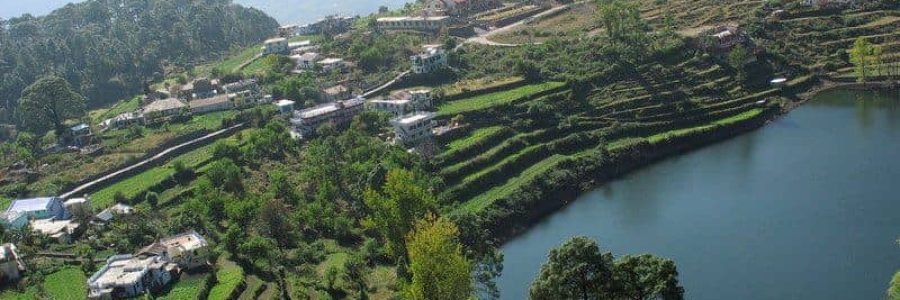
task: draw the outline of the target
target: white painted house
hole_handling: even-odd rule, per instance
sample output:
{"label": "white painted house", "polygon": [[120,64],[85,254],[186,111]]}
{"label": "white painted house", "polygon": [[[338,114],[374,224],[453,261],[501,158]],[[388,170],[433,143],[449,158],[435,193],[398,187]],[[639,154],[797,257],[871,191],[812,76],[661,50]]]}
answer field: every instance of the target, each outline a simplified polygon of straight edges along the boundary
{"label": "white painted house", "polygon": [[209,246],[207,241],[194,230],[193,230],[174,236],[163,238],[137,252],[137,256],[159,256],[164,257],[171,262],[177,264],[181,270],[187,270],[208,265],[209,251]]}
{"label": "white painted house", "polygon": [[423,52],[419,54],[410,57],[412,68],[412,72],[416,74],[425,74],[434,72],[442,69],[448,67],[448,52],[438,45],[426,45]]}
{"label": "white painted house", "polygon": [[285,54],[289,52],[289,44],[286,38],[281,37],[279,38],[273,38],[265,41],[263,46],[261,50],[262,50],[262,55],[277,54]]}
{"label": "white painted house", "polygon": [[176,277],[177,265],[169,262],[167,258],[162,256],[136,257],[129,254],[112,256],[107,259],[107,263],[87,280],[89,291],[88,298],[93,299],[116,299],[134,297],[149,291],[158,290],[171,282]]}
{"label": "white painted house", "polygon": [[436,114],[431,112],[418,112],[416,113],[407,115],[393,119],[391,122],[394,127],[395,132],[395,136],[397,143],[409,146],[413,146],[433,137],[433,132],[434,124],[433,120],[436,116]]}

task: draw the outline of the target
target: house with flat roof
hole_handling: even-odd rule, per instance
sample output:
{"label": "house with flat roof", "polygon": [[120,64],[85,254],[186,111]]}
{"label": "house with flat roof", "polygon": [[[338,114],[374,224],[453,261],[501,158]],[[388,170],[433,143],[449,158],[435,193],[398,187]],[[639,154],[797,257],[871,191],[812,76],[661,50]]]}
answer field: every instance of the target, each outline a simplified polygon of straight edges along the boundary
{"label": "house with flat roof", "polygon": [[93,299],[116,299],[132,297],[151,291],[159,290],[171,282],[177,275],[177,265],[168,261],[166,257],[162,256],[136,257],[129,254],[115,255],[108,258],[106,264],[102,267],[87,280],[89,291],[88,298]]}
{"label": "house with flat roof", "polygon": [[0,283],[9,283],[14,282],[21,278],[21,273],[26,270],[23,262],[17,252],[17,248],[14,244],[8,243],[0,245]]}
{"label": "house with flat roof", "polygon": [[130,214],[134,212],[134,207],[132,206],[120,203],[114,205],[105,209],[96,215],[95,219],[103,223],[107,223],[119,215],[123,215]]}
{"label": "house with flat roof", "polygon": [[71,240],[71,236],[79,229],[80,225],[78,222],[68,219],[64,220],[58,219],[38,219],[30,221],[31,230],[40,234],[45,235],[56,240],[60,243],[69,243]]}
{"label": "house with flat roof", "polygon": [[164,256],[171,262],[177,264],[181,270],[187,270],[208,265],[209,246],[207,241],[194,230],[177,235],[160,239],[154,243],[143,248],[136,253],[137,256]]}
{"label": "house with flat roof", "polygon": [[414,109],[419,110],[426,110],[432,108],[432,99],[433,101],[432,91],[427,89],[419,89],[415,90],[406,90],[395,92],[391,94],[390,99],[411,100]]}
{"label": "house with flat roof", "polygon": [[294,55],[290,57],[294,61],[297,70],[311,70],[315,68],[316,64],[319,60],[320,56],[318,53],[313,52],[309,52],[299,55]]}
{"label": "house with flat roof", "polygon": [[448,16],[403,16],[399,17],[384,17],[376,19],[377,29],[385,31],[399,31],[408,30],[415,31],[438,32],[448,24],[450,19]]}
{"label": "house with flat roof", "polygon": [[234,104],[228,96],[227,94],[221,94],[213,97],[193,100],[189,102],[189,106],[192,114],[203,114],[218,111],[229,110],[234,108]]}
{"label": "house with flat roof", "polygon": [[133,112],[127,112],[118,115],[115,117],[104,120],[100,125],[101,127],[109,129],[114,128],[119,128],[128,126],[134,124],[139,124],[144,122],[144,118],[141,114]]}
{"label": "house with flat roof", "polygon": [[181,116],[187,112],[187,105],[179,99],[173,98],[168,98],[166,99],[156,100],[147,105],[142,109],[142,113],[146,122],[149,123],[154,123]]}
{"label": "house with flat roof", "polygon": [[294,110],[294,106],[295,102],[290,100],[283,99],[275,102],[274,104],[277,108],[280,113],[285,114],[289,114],[293,112]]}
{"label": "house with flat roof", "polygon": [[334,86],[327,88],[322,91],[322,97],[327,101],[335,101],[342,100],[350,98],[351,94],[349,88],[342,84],[339,84]]}
{"label": "house with flat roof", "polygon": [[14,215],[16,212],[24,214],[29,219],[51,219],[64,220],[69,218],[69,213],[65,210],[62,200],[56,197],[43,197],[39,198],[14,200],[6,211],[7,215]]}
{"label": "house with flat roof", "polygon": [[434,124],[433,120],[436,116],[436,114],[431,112],[418,112],[416,113],[410,114],[393,119],[390,123],[394,126],[396,142],[408,146],[414,146],[433,137],[433,132]]}
{"label": "house with flat roof", "polygon": [[296,131],[303,136],[308,136],[314,134],[319,127],[327,123],[333,124],[336,126],[347,126],[352,120],[352,118],[364,110],[364,106],[365,100],[360,97],[353,99],[333,102],[320,105],[306,109],[294,112],[294,115],[290,122]]}
{"label": "house with flat roof", "polygon": [[277,38],[273,38],[265,41],[263,46],[261,50],[262,50],[262,55],[279,54],[285,54],[289,53],[289,44],[287,39],[282,37]]}
{"label": "house with flat roof", "polygon": [[412,67],[411,68],[412,72],[416,74],[425,74],[434,72],[445,68],[449,66],[448,61],[448,56],[447,51],[443,49],[441,45],[426,45],[421,53],[410,57]]}
{"label": "house with flat roof", "polygon": [[326,73],[331,72],[335,70],[342,72],[346,69],[346,63],[343,59],[339,58],[325,58],[315,63],[321,67],[321,72]]}
{"label": "house with flat roof", "polygon": [[278,30],[279,36],[285,38],[293,37],[293,36],[297,35],[300,25],[291,24],[289,25],[280,26]]}

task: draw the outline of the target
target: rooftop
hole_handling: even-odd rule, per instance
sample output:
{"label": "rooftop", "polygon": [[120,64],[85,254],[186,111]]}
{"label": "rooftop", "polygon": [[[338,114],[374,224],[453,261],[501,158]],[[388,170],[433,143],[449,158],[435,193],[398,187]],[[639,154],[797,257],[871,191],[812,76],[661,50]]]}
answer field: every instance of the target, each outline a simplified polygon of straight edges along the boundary
{"label": "rooftop", "polygon": [[208,244],[206,240],[194,230],[189,231],[175,236],[161,239],[159,243],[167,247],[172,248],[182,248],[183,251],[189,251],[197,249],[208,246]]}
{"label": "rooftop", "polygon": [[70,234],[74,232],[79,226],[77,222],[70,220],[59,220],[48,219],[44,220],[34,220],[30,223],[32,230],[52,237],[56,237],[60,236],[64,234]]}
{"label": "rooftop", "polygon": [[334,95],[347,92],[350,90],[345,86],[343,85],[337,85],[332,87],[331,87],[324,90],[325,93],[330,95]]}
{"label": "rooftop", "polygon": [[430,112],[419,112],[416,113],[400,117],[394,120],[397,124],[406,125],[414,124],[420,122],[431,120],[435,117],[435,114]]}
{"label": "rooftop", "polygon": [[450,18],[447,16],[401,16],[399,17],[384,17],[376,19],[379,22],[385,22],[408,21],[413,21],[417,20],[426,21],[437,21],[444,20]]}
{"label": "rooftop", "polygon": [[169,110],[182,108],[186,106],[183,102],[175,98],[169,98],[165,99],[157,100],[149,104],[142,109],[144,113],[161,111],[165,111]]}
{"label": "rooftop", "polygon": [[22,199],[13,201],[7,210],[7,212],[11,212],[15,211],[22,212],[27,212],[43,210],[48,209],[51,203],[58,198],[54,197],[41,197],[43,198]]}
{"label": "rooftop", "polygon": [[156,256],[143,258],[138,258],[127,254],[125,255],[115,255],[108,258],[107,264],[88,279],[88,284],[97,288],[110,288],[115,286],[128,285],[138,281],[148,272],[150,268],[160,268],[164,267],[169,263]]}
{"label": "rooftop", "polygon": [[105,222],[111,220],[115,215],[128,214],[132,213],[135,209],[133,207],[122,203],[118,203],[113,206],[105,209],[95,216]]}
{"label": "rooftop", "polygon": [[364,99],[358,98],[356,99],[328,103],[320,105],[297,112],[296,111],[296,115],[300,118],[311,118],[323,115],[334,112],[346,107],[350,107],[360,105],[364,103]]}
{"label": "rooftop", "polygon": [[280,107],[294,105],[295,103],[296,102],[289,100],[283,99],[275,102],[275,105]]}
{"label": "rooftop", "polygon": [[327,58],[318,62],[319,64],[323,64],[323,65],[339,63],[343,62],[343,59],[337,58]]}
{"label": "rooftop", "polygon": [[283,42],[287,42],[287,39],[285,38],[273,38],[265,41],[264,44],[279,43]]}
{"label": "rooftop", "polygon": [[195,100],[188,102],[191,108],[199,107],[203,107],[221,104],[230,101],[227,95],[223,94],[219,95],[213,97]]}

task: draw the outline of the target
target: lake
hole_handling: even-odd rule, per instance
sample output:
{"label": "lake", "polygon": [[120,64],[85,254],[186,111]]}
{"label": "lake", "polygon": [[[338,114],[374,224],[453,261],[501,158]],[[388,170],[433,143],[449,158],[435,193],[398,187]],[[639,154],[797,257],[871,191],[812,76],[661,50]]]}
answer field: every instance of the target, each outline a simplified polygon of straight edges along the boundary
{"label": "lake", "polygon": [[893,273],[900,269],[900,173],[900,92],[873,93],[840,90],[824,93],[780,119],[756,131],[648,166],[582,195],[568,206],[537,223],[528,231],[502,246],[505,257],[503,275],[498,280],[503,299],[527,299],[528,290],[550,250],[574,235],[583,235],[596,239],[603,249],[617,255],[650,253],[676,261],[687,299],[882,299]]}

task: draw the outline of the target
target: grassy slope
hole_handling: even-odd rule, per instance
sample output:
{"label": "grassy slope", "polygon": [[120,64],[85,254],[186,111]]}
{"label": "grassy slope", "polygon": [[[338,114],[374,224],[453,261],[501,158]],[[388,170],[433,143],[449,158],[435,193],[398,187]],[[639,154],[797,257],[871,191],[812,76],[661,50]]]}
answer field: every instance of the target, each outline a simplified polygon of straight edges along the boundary
{"label": "grassy slope", "polygon": [[465,148],[475,143],[480,141],[486,137],[490,136],[502,130],[505,127],[499,126],[493,126],[491,127],[481,128],[475,131],[468,136],[462,139],[456,140],[452,142],[448,145],[448,150],[456,150],[460,149]]}
{"label": "grassy slope", "polygon": [[220,259],[219,264],[219,268],[216,275],[218,282],[211,288],[208,299],[225,299],[232,294],[232,292],[242,283],[244,276],[244,272],[242,268],[230,261],[224,259]]}
{"label": "grassy slope", "polygon": [[197,299],[203,288],[204,276],[192,276],[188,277],[184,277],[177,282],[166,294],[156,297],[157,300],[184,300]]}
{"label": "grassy slope", "polygon": [[486,109],[496,106],[507,104],[515,101],[524,97],[563,86],[563,82],[546,82],[543,83],[528,85],[509,90],[481,95],[470,98],[458,100],[446,103],[439,107],[438,112],[439,116],[446,116]]}
{"label": "grassy slope", "polygon": [[69,267],[46,276],[44,284],[44,287],[50,299],[59,299],[61,300],[70,299],[74,300],[79,299],[84,299],[87,294],[87,288],[86,284],[87,278],[83,272],[79,268]]}

